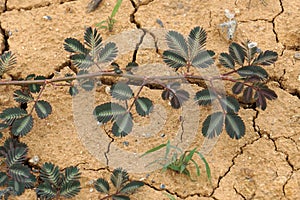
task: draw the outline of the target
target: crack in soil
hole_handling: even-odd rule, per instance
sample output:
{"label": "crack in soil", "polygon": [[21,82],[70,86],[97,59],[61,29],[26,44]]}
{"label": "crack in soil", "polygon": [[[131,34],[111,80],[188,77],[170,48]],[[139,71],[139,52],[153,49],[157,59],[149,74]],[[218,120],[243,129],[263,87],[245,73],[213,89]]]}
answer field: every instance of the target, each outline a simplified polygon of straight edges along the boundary
{"label": "crack in soil", "polygon": [[2,48],[0,50],[1,50],[1,54],[2,54],[6,51],[9,51],[9,46],[8,42],[9,36],[9,32],[4,29],[0,23],[0,34],[2,34],[3,38],[2,45],[1,43]]}
{"label": "crack in soil", "polygon": [[272,20],[273,28],[273,33],[275,34],[276,42],[279,43],[278,35],[275,29],[276,29],[276,25],[275,21],[277,17],[281,15],[284,11],[284,9],[283,5],[282,0],[279,0],[280,4],[281,10]]}

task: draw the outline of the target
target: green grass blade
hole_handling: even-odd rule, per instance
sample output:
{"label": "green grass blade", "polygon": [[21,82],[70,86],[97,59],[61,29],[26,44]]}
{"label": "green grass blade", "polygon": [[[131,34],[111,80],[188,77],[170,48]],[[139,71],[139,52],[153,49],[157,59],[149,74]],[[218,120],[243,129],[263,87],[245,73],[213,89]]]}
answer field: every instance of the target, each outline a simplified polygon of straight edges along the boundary
{"label": "green grass blade", "polygon": [[113,18],[114,18],[114,17],[118,11],[119,7],[120,8],[122,1],[123,0],[117,0],[117,1],[116,5],[115,5],[110,17]]}
{"label": "green grass blade", "polygon": [[191,160],[195,166],[197,174],[197,176],[200,176],[200,169],[198,164],[192,159]]}
{"label": "green grass blade", "polygon": [[206,172],[208,179],[212,185],[211,178],[211,171],[208,163],[204,157],[200,152],[197,152],[197,153],[201,159],[204,163],[205,164]]}
{"label": "green grass blade", "polygon": [[160,145],[155,147],[149,150],[140,156],[141,157],[142,157],[150,153],[152,153],[159,150],[167,145],[168,144],[162,144]]}

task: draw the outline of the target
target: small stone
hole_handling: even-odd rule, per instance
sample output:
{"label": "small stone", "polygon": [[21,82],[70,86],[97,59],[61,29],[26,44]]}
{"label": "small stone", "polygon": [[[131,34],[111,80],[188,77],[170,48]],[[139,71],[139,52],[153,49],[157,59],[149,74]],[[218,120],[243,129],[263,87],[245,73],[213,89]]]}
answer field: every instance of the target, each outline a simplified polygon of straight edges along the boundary
{"label": "small stone", "polygon": [[51,20],[53,19],[49,16],[43,16],[43,19],[47,20]]}
{"label": "small stone", "polygon": [[90,193],[92,193],[94,189],[92,188],[90,188],[89,192],[90,190]]}
{"label": "small stone", "polygon": [[160,187],[160,189],[165,189],[166,188],[165,184],[161,184]]}
{"label": "small stone", "polygon": [[33,165],[37,165],[40,159],[37,155],[33,156],[29,161],[29,163],[32,163]]}
{"label": "small stone", "polygon": [[296,52],[294,55],[294,57],[295,59],[300,60],[300,52]]}
{"label": "small stone", "polygon": [[163,132],[160,136],[163,138],[164,136],[165,138],[165,134]]}
{"label": "small stone", "polygon": [[124,141],[123,144],[124,146],[128,146],[129,144],[129,142],[128,141]]}

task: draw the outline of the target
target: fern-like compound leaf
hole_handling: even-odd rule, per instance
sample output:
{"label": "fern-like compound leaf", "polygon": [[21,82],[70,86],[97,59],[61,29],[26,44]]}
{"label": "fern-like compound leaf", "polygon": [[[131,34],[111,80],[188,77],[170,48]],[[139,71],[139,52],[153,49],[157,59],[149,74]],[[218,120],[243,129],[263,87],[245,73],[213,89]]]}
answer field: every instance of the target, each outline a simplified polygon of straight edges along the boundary
{"label": "fern-like compound leaf", "polygon": [[11,130],[12,134],[16,136],[24,136],[31,131],[31,130],[33,126],[33,117],[31,115],[27,115],[27,116],[17,119],[13,122]]}
{"label": "fern-like compound leaf", "polygon": [[36,192],[38,196],[44,199],[51,199],[55,198],[56,194],[57,194],[57,190],[52,186],[51,185],[49,182],[45,182],[40,184],[39,184],[37,188],[36,187]]}
{"label": "fern-like compound leaf", "polygon": [[234,61],[240,65],[241,66],[243,66],[246,54],[244,48],[240,45],[234,42],[229,46],[229,52],[230,56],[234,59]]}
{"label": "fern-like compound leaf", "polygon": [[140,181],[132,181],[130,182],[123,187],[120,191],[120,193],[127,194],[129,194],[135,192],[136,190],[144,185],[144,183]]}
{"label": "fern-like compound leaf", "polygon": [[67,198],[71,198],[77,195],[80,191],[81,190],[80,183],[79,181],[68,181],[70,182],[66,182],[62,184],[60,192],[60,196]]}
{"label": "fern-like compound leaf", "polygon": [[240,108],[239,102],[234,98],[230,96],[226,96],[228,97],[223,97],[219,99],[220,101],[220,103],[224,111],[225,110],[227,112],[238,112]]}
{"label": "fern-like compound leaf", "polygon": [[48,182],[56,187],[58,187],[60,185],[61,181],[60,174],[58,166],[55,166],[54,164],[47,162],[45,163],[44,163],[40,171],[40,177],[43,181]]}
{"label": "fern-like compound leaf", "polygon": [[36,177],[32,174],[30,173],[29,177],[26,179],[25,178],[24,184],[25,188],[30,188],[34,187],[34,186],[36,182]]}
{"label": "fern-like compound leaf", "polygon": [[153,108],[153,104],[151,100],[145,97],[139,97],[135,102],[136,110],[139,115],[144,116],[149,115]]}
{"label": "fern-like compound leaf", "polygon": [[8,108],[2,111],[2,113],[0,113],[0,119],[1,119],[5,122],[9,124],[10,124],[16,119],[17,119],[27,116],[27,111],[20,108],[14,107],[16,108]]}
{"label": "fern-like compound leaf", "polygon": [[26,159],[27,154],[28,150],[28,148],[24,147],[14,147],[16,148],[12,148],[7,151],[7,156],[5,161],[8,167],[9,167],[16,164],[23,164]]}
{"label": "fern-like compound leaf", "polygon": [[2,74],[4,73],[13,67],[16,63],[16,57],[9,51],[4,53],[0,56],[0,76],[4,75]]}
{"label": "fern-like compound leaf", "polygon": [[102,178],[98,178],[100,179],[97,179],[94,185],[97,191],[101,193],[109,194],[110,187],[108,182],[104,179]]}
{"label": "fern-like compound leaf", "polygon": [[114,170],[111,176],[111,181],[116,189],[118,190],[122,188],[124,185],[129,179],[129,177],[127,171],[122,169],[123,168],[118,168]]}
{"label": "fern-like compound leaf", "polygon": [[119,137],[123,137],[129,134],[132,130],[133,125],[133,121],[132,117],[130,113],[125,113],[127,114],[117,116],[115,120],[114,121],[112,128],[112,132],[114,135],[115,136]]}
{"label": "fern-like compound leaf", "polygon": [[68,167],[65,169],[65,173],[63,179],[63,183],[67,183],[72,181],[79,180],[80,178],[81,173],[80,173],[78,168],[73,166],[69,166],[71,167]]}
{"label": "fern-like compound leaf", "polygon": [[239,116],[234,113],[227,113],[225,117],[225,127],[226,131],[231,138],[235,139],[239,139],[245,135],[245,126],[243,121]]}
{"label": "fern-like compound leaf", "polygon": [[208,116],[203,123],[202,132],[202,133],[205,137],[212,138],[218,136],[222,132],[224,121],[224,114],[221,112],[217,112]]}
{"label": "fern-like compound leaf", "polygon": [[94,63],[94,62],[91,56],[87,54],[73,54],[75,55],[71,55],[70,58],[75,66],[76,66],[81,69],[89,69]]}
{"label": "fern-like compound leaf", "polygon": [[110,42],[106,44],[100,51],[98,56],[98,60],[96,60],[100,63],[106,63],[111,62],[117,57],[118,51],[116,44],[112,42]]}
{"label": "fern-like compound leaf", "polygon": [[232,92],[235,94],[240,94],[244,88],[244,84],[241,82],[237,82],[233,85],[232,89]]}
{"label": "fern-like compound leaf", "polygon": [[188,42],[189,52],[190,53],[189,57],[192,59],[197,55],[200,50],[204,49],[204,48],[206,44],[206,40],[207,36],[206,31],[202,28],[198,26],[194,28],[190,31],[188,38]]}
{"label": "fern-like compound leaf", "polygon": [[203,89],[205,90],[198,91],[195,96],[195,98],[194,98],[196,102],[200,105],[209,105],[217,98],[216,94],[207,89]]}
{"label": "fern-like compound leaf", "polygon": [[110,103],[106,103],[99,105],[95,108],[93,113],[96,118],[98,122],[103,123],[103,124],[106,123],[114,118],[115,118],[120,115],[123,115],[127,113],[127,111],[124,107],[119,105],[120,104],[114,103],[108,102]]}
{"label": "fern-like compound leaf", "polygon": [[22,184],[25,180],[26,179],[30,177],[30,171],[29,167],[25,166],[21,164],[15,164],[11,166],[10,165],[8,172],[9,176],[10,176],[15,180],[21,183],[22,181]]}
{"label": "fern-like compound leaf", "polygon": [[0,186],[3,186],[7,184],[9,178],[8,177],[6,173],[4,172],[0,172]]}
{"label": "fern-like compound leaf", "polygon": [[252,64],[253,65],[270,65],[277,61],[278,58],[278,54],[276,52],[267,50],[268,51],[262,52],[260,53],[257,58],[255,58]]}
{"label": "fern-like compound leaf", "polygon": [[65,39],[64,48],[65,50],[71,53],[75,53],[86,54],[89,52],[84,46],[81,42],[74,38],[67,38]]}
{"label": "fern-like compound leaf", "polygon": [[186,59],[188,58],[188,46],[185,39],[183,35],[175,31],[169,31],[166,36],[167,44],[171,51],[177,54]]}
{"label": "fern-like compound leaf", "polygon": [[95,85],[95,84],[94,80],[89,79],[85,79],[80,81],[80,86],[86,91],[92,91],[94,89]]}
{"label": "fern-like compound leaf", "polygon": [[172,96],[172,97],[170,101],[172,107],[176,109],[179,109],[183,104],[183,103],[189,99],[189,93],[187,91],[183,90],[178,90],[174,92],[176,93]]}
{"label": "fern-like compound leaf", "polygon": [[268,78],[268,74],[262,67],[258,66],[246,66],[239,68],[237,71],[240,76],[245,77],[257,77],[262,80],[266,79]]}
{"label": "fern-like compound leaf", "polygon": [[88,27],[85,32],[84,37],[85,44],[91,49],[91,55],[94,59],[97,54],[98,54],[102,47],[102,38],[101,36],[96,29],[97,28],[92,29],[91,27]]}
{"label": "fern-like compound leaf", "polygon": [[180,55],[178,55],[178,54],[171,51],[170,51],[167,50],[163,52],[163,60],[168,66],[173,68],[178,69],[181,67],[186,66],[187,62],[185,58]]}
{"label": "fern-like compound leaf", "polygon": [[128,100],[133,97],[133,92],[131,88],[125,83],[121,82],[119,82],[113,85],[112,86],[110,90],[110,92],[111,96],[118,100]]}
{"label": "fern-like compound leaf", "polygon": [[8,181],[8,187],[12,188],[12,191],[14,195],[19,196],[23,194],[25,190],[25,186],[24,184],[13,179],[12,179]]}
{"label": "fern-like compound leaf", "polygon": [[114,194],[113,196],[112,194],[112,199],[115,200],[130,200],[130,198],[129,197],[124,195],[120,195]]}
{"label": "fern-like compound leaf", "polygon": [[19,103],[25,103],[33,101],[34,99],[29,91],[25,90],[26,91],[19,90],[15,90],[13,96],[14,96],[14,100]]}
{"label": "fern-like compound leaf", "polygon": [[202,51],[198,52],[192,60],[191,62],[194,67],[202,68],[206,68],[213,64],[214,62],[214,61],[212,57],[216,54],[212,51],[208,50],[206,51]]}
{"label": "fern-like compound leaf", "polygon": [[235,65],[234,59],[227,53],[221,53],[219,57],[219,61],[221,65],[227,68],[234,69]]}
{"label": "fern-like compound leaf", "polygon": [[52,112],[52,106],[46,101],[42,100],[38,100],[35,105],[35,110],[37,114],[40,119],[43,119],[49,116]]}
{"label": "fern-like compound leaf", "polygon": [[250,103],[252,99],[253,95],[253,91],[252,87],[246,87],[243,93],[243,98],[245,103]]}

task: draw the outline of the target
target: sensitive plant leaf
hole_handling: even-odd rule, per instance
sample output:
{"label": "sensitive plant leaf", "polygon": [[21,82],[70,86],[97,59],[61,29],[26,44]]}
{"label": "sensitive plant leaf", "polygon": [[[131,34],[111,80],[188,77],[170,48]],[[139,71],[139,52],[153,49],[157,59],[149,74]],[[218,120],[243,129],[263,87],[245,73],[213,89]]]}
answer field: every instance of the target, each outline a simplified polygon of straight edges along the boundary
{"label": "sensitive plant leaf", "polygon": [[87,54],[73,54],[75,55],[71,55],[70,58],[73,64],[79,68],[82,69],[89,69],[94,63],[94,61],[93,61],[91,56]]}
{"label": "sensitive plant leaf", "polygon": [[115,118],[120,115],[123,115],[127,113],[127,110],[123,107],[116,103],[114,103],[108,102],[110,103],[106,103],[99,105],[95,108],[93,113],[94,115],[97,119],[97,121],[104,124],[113,119],[113,117]]}
{"label": "sensitive plant leaf", "polygon": [[224,114],[221,112],[217,112],[208,116],[203,123],[202,132],[203,136],[210,138],[212,138],[218,136],[222,132],[224,121]]}
{"label": "sensitive plant leaf", "polygon": [[8,177],[5,172],[0,172],[0,186],[3,186],[7,184],[9,178]]}
{"label": "sensitive plant leaf", "polygon": [[170,67],[177,69],[181,67],[186,66],[187,61],[186,60],[185,58],[180,55],[177,54],[171,51],[166,50],[166,51],[163,52],[163,61]]}
{"label": "sensitive plant leaf", "polygon": [[6,160],[5,161],[8,167],[9,167],[15,164],[21,164],[25,162],[28,150],[28,148],[26,147],[15,147],[17,148],[12,148],[7,151],[7,152]]}
{"label": "sensitive plant leaf", "polygon": [[125,113],[127,114],[117,116],[115,120],[114,121],[112,128],[112,132],[114,135],[115,136],[119,137],[123,137],[127,135],[132,131],[133,123],[132,117],[130,113]]}
{"label": "sensitive plant leaf", "polygon": [[60,191],[60,196],[67,198],[71,198],[77,195],[78,194],[79,194],[81,188],[80,187],[80,182],[78,181],[69,181],[71,182],[66,182],[62,184]]}
{"label": "sensitive plant leaf", "polygon": [[129,197],[124,195],[120,195],[114,194],[113,196],[112,194],[112,199],[115,200],[130,200],[130,198]]}
{"label": "sensitive plant leaf", "polygon": [[116,168],[113,172],[110,179],[114,186],[117,190],[121,189],[124,185],[129,179],[129,177],[127,171],[122,169],[123,168]]}
{"label": "sensitive plant leaf", "polygon": [[80,82],[80,86],[86,91],[92,91],[94,89],[95,85],[94,81],[90,79],[84,79],[86,80],[81,80]]}
{"label": "sensitive plant leaf", "polygon": [[98,178],[100,179],[97,179],[94,185],[97,191],[102,193],[109,194],[110,187],[108,182],[104,179],[102,178]]}
{"label": "sensitive plant leaf", "polygon": [[57,193],[56,189],[52,186],[51,186],[49,182],[46,182],[39,184],[37,188],[36,189],[37,196],[42,197],[40,198],[51,199],[55,198],[55,197]]}
{"label": "sensitive plant leaf", "polygon": [[91,55],[94,59],[97,54],[98,54],[102,47],[102,38],[100,34],[98,34],[98,32],[96,28],[92,29],[91,27],[88,27],[85,32],[84,37],[84,41],[87,46],[91,49]]}
{"label": "sensitive plant leaf", "polygon": [[245,126],[243,120],[237,115],[233,113],[227,113],[225,117],[225,127],[226,131],[231,138],[234,139],[239,139],[245,135]]}
{"label": "sensitive plant leaf", "polygon": [[65,50],[71,53],[75,53],[86,54],[88,53],[88,51],[81,42],[74,38],[67,38],[65,39],[64,48]]}
{"label": "sensitive plant leaf", "polygon": [[26,76],[25,80],[31,80],[35,78],[37,76],[34,74],[30,74]]}
{"label": "sensitive plant leaf", "polygon": [[19,196],[23,194],[25,190],[25,188],[24,184],[12,179],[13,180],[9,180],[8,183],[8,187],[12,188],[13,190],[13,194],[17,196]]}
{"label": "sensitive plant leaf", "polygon": [[131,88],[125,83],[121,82],[119,82],[113,85],[112,86],[110,90],[110,92],[111,96],[118,100],[128,100],[133,97],[133,92]]}
{"label": "sensitive plant leaf", "polygon": [[136,190],[144,185],[144,183],[140,181],[132,181],[130,182],[123,187],[120,191],[120,193],[127,194],[129,194],[135,192]]}
{"label": "sensitive plant leaf", "polygon": [[35,185],[36,181],[36,177],[32,174],[30,173],[29,177],[24,180],[24,182],[23,182],[26,189],[31,188],[33,188]]}
{"label": "sensitive plant leaf", "polygon": [[171,92],[169,89],[165,89],[162,93],[161,96],[163,100],[168,100],[170,98]]}
{"label": "sensitive plant leaf", "polygon": [[[36,93],[40,92],[41,86],[41,84],[29,84],[28,87],[30,91],[30,92],[35,93]],[[33,79],[36,80],[44,80],[47,78],[43,76],[37,76]]]}
{"label": "sensitive plant leaf", "polygon": [[245,77],[249,77],[254,76],[258,77],[263,80],[267,78],[268,78],[268,74],[262,67],[256,66],[246,66],[239,68],[237,71],[240,76]]}
{"label": "sensitive plant leaf", "polygon": [[172,97],[170,101],[172,107],[176,109],[180,108],[183,104],[183,102],[188,100],[189,98],[189,93],[187,91],[183,90],[177,90],[173,96]]}
{"label": "sensitive plant leaf", "polygon": [[0,119],[1,119],[5,122],[9,124],[10,124],[16,119],[23,118],[21,117],[27,116],[27,111],[20,108],[14,107],[16,108],[8,108],[2,111],[2,113],[0,113]]}
{"label": "sensitive plant leaf", "polygon": [[241,66],[243,66],[245,58],[246,53],[245,52],[244,48],[240,45],[234,42],[229,46],[229,52],[230,56],[234,59],[234,61],[240,65]]}
{"label": "sensitive plant leaf", "polygon": [[22,118],[18,119],[17,119],[13,122],[12,126],[11,131],[14,136],[24,136],[31,131],[31,130],[33,126],[33,119],[31,115],[29,115]]}
{"label": "sensitive plant leaf", "polygon": [[190,54],[190,58],[193,59],[198,53],[201,50],[205,47],[207,35],[204,29],[198,26],[194,28],[190,31],[188,38],[188,45]]}
{"label": "sensitive plant leaf", "polygon": [[26,180],[25,179],[29,178],[30,174],[30,170],[28,166],[25,166],[21,164],[17,164],[10,166],[8,172],[9,176],[13,178],[15,180],[21,183],[22,183]]}
{"label": "sensitive plant leaf", "polygon": [[254,98],[256,99],[256,106],[262,108],[260,109],[265,110],[267,106],[266,97],[262,94],[264,93],[260,93],[259,91],[256,91]]}
{"label": "sensitive plant leaf", "polygon": [[69,89],[69,94],[72,96],[74,96],[78,94],[79,92],[78,88],[74,86],[71,86]]}
{"label": "sensitive plant leaf", "polygon": [[244,84],[241,82],[237,82],[233,85],[232,89],[232,92],[235,94],[240,94],[244,88]]}
{"label": "sensitive plant leaf", "polygon": [[214,63],[214,61],[212,57],[216,54],[212,51],[208,50],[206,51],[202,51],[198,52],[192,60],[191,62],[194,67],[204,68],[208,67]]}
{"label": "sensitive plant leaf", "polygon": [[103,49],[100,50],[98,57],[98,62],[101,63],[112,62],[117,56],[118,50],[115,43],[111,42],[110,42],[106,44]]}
{"label": "sensitive plant leaf", "polygon": [[2,74],[4,73],[13,67],[16,63],[16,58],[14,54],[13,54],[9,51],[5,52],[0,56],[0,76],[4,75]]}
{"label": "sensitive plant leaf", "polygon": [[277,98],[278,97],[276,93],[272,90],[268,88],[266,86],[259,88],[260,89],[256,92],[258,92],[265,97],[270,100],[273,100]]}
{"label": "sensitive plant leaf", "polygon": [[43,119],[49,116],[52,112],[52,106],[46,101],[42,100],[38,100],[35,105],[35,110],[37,114],[40,119]]}
{"label": "sensitive plant leaf", "polygon": [[252,87],[246,87],[243,93],[243,98],[245,103],[250,103],[252,99],[253,93],[253,91]]}
{"label": "sensitive plant leaf", "polygon": [[240,107],[239,102],[234,98],[230,96],[226,96],[228,97],[223,97],[219,99],[221,105],[223,109],[227,112],[238,112]]}
{"label": "sensitive plant leaf", "polygon": [[34,99],[29,91],[25,90],[26,91],[19,90],[15,90],[13,96],[15,101],[19,103],[25,103],[33,101]]}
{"label": "sensitive plant leaf", "polygon": [[227,68],[234,69],[235,67],[235,63],[233,58],[227,53],[221,53],[219,57],[219,60],[220,64]]}
{"label": "sensitive plant leaf", "polygon": [[195,96],[194,100],[200,105],[208,105],[212,103],[217,97],[215,93],[207,89],[203,89],[205,90],[198,91]]}
{"label": "sensitive plant leaf", "polygon": [[276,62],[278,58],[278,54],[276,52],[267,50],[268,51],[262,52],[258,55],[259,56],[255,58],[252,64],[253,65],[270,65]]}
{"label": "sensitive plant leaf", "polygon": [[153,108],[153,106],[152,101],[148,98],[144,97],[141,97],[137,98],[135,102],[136,110],[139,115],[144,116],[149,115]]}
{"label": "sensitive plant leaf", "polygon": [[188,47],[185,39],[183,35],[175,31],[169,31],[166,36],[167,44],[171,51],[183,58],[188,58]]}
{"label": "sensitive plant leaf", "polygon": [[63,183],[67,183],[77,180],[81,179],[80,178],[81,173],[80,173],[78,168],[73,166],[71,166],[66,168],[65,169],[65,174],[63,178]]}
{"label": "sensitive plant leaf", "polygon": [[61,177],[58,166],[55,166],[54,164],[47,162],[45,163],[44,163],[40,171],[40,177],[43,181],[48,182],[52,184],[56,187],[58,187],[60,184],[61,182],[60,175]]}

